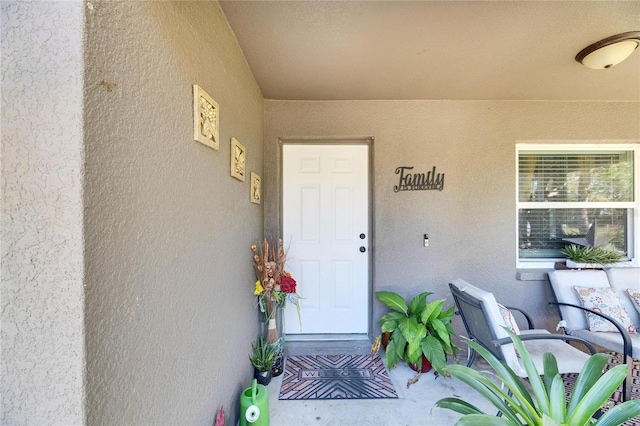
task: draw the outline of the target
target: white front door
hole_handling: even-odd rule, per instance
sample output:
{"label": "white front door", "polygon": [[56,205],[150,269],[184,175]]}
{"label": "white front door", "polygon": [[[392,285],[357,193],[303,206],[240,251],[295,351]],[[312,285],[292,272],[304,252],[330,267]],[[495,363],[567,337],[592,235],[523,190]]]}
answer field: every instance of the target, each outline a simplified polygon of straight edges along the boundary
{"label": "white front door", "polygon": [[297,293],[304,298],[300,300],[302,327],[300,325],[295,307],[289,304],[285,312],[285,330],[287,334],[359,334],[368,332],[369,290],[369,181],[368,177],[369,145],[352,145],[284,144],[283,149],[283,235],[285,250],[288,246],[286,269],[297,280]]}

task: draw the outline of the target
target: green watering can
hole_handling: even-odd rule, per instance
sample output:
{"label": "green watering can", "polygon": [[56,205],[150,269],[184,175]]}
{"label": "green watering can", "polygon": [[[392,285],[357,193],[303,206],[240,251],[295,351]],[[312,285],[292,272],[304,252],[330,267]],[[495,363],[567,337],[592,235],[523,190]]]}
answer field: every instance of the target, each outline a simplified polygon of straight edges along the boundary
{"label": "green watering can", "polygon": [[240,398],[240,426],[269,426],[268,394],[265,385],[257,385],[257,380],[253,378],[252,387],[245,389]]}

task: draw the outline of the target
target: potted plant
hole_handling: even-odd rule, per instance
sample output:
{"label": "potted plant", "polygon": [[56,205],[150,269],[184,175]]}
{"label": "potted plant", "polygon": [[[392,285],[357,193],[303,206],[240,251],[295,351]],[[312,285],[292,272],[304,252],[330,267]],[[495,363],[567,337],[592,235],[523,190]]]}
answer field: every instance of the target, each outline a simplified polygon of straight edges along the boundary
{"label": "potted plant", "polygon": [[270,345],[262,336],[258,336],[255,343],[252,343],[252,354],[249,358],[251,363],[254,368],[254,378],[261,384],[265,386],[268,385],[271,380],[272,376],[271,368],[274,363],[276,355],[276,351],[273,345]]}
{"label": "potted plant", "polygon": [[625,257],[625,253],[620,251],[609,245],[595,247],[572,244],[562,248],[562,253],[568,257],[566,264],[568,268],[601,268],[619,262]]}
{"label": "potted plant", "polygon": [[379,300],[392,310],[380,317],[381,334],[375,339],[372,349],[372,354],[376,353],[381,343],[385,345],[387,369],[392,369],[401,360],[413,366],[418,373],[423,372],[423,362],[428,361],[438,373],[443,373],[446,363],[447,354],[455,357],[458,347],[452,343],[451,338],[455,333],[450,323],[454,313],[454,307],[443,310],[445,299],[435,300],[427,304],[427,298],[433,292],[424,292],[415,296],[409,304],[397,293],[385,291],[380,291],[375,293]]}
{"label": "potted plant", "polygon": [[561,251],[568,258],[566,262],[567,267],[572,268],[601,268],[621,261],[627,254],[615,248],[610,242],[614,238],[614,234],[605,231],[604,234],[595,222],[590,225],[589,229],[584,237],[563,238],[563,240],[572,244],[564,247]]}
{"label": "potted plant", "polygon": [[563,380],[558,372],[556,358],[548,352],[543,359],[544,378],[541,378],[526,348],[520,339],[511,330],[507,330],[522,360],[529,378],[529,387],[525,385],[515,372],[478,343],[471,341],[467,341],[491,366],[496,373],[483,373],[462,365],[448,365],[445,370],[452,376],[466,383],[494,405],[501,413],[502,417],[487,414],[468,402],[456,397],[442,398],[434,406],[447,409],[463,414],[455,425],[477,425],[481,424],[502,425],[584,425],[617,426],[628,420],[640,415],[640,400],[631,400],[615,406],[602,414],[601,409],[613,393],[626,378],[627,368],[624,364],[613,367],[603,374],[603,370],[610,355],[603,353],[597,353],[591,356],[577,378],[567,405]]}
{"label": "potted plant", "polygon": [[278,376],[283,373],[284,351],[284,339],[282,315],[287,301],[296,305],[300,327],[302,327],[299,301],[301,297],[296,292],[297,281],[284,268],[286,257],[282,239],[277,240],[265,238],[260,245],[253,244],[251,247],[253,262],[257,277],[253,290],[253,293],[257,298],[261,314],[261,320],[267,342],[275,348],[276,355],[272,370],[272,376]]}

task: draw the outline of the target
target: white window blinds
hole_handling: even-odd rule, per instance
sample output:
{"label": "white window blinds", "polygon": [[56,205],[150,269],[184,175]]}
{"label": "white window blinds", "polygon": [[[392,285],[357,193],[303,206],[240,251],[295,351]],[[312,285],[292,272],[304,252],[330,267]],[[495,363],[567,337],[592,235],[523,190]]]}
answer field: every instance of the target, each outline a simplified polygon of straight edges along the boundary
{"label": "white window blinds", "polygon": [[638,207],[634,195],[634,150],[620,150],[586,149],[581,145],[560,150],[546,149],[518,149],[517,203],[519,259],[562,259],[561,250],[567,243],[566,238],[585,236],[590,227],[595,226],[599,235],[607,240],[618,249],[628,253],[632,247],[634,208]]}
{"label": "white window blinds", "polygon": [[519,202],[633,202],[633,151],[607,153],[599,152],[575,152],[570,153],[554,152],[545,153],[521,151],[519,155]]}

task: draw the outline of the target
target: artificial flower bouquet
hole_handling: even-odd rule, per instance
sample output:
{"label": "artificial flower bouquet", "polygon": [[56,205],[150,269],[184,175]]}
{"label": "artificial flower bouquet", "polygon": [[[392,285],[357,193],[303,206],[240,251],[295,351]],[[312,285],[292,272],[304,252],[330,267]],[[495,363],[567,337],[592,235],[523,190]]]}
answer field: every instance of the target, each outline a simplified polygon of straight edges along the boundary
{"label": "artificial flower bouquet", "polygon": [[268,324],[267,329],[267,341],[271,344],[278,344],[279,337],[276,322],[275,312],[277,308],[283,308],[287,300],[296,305],[299,319],[300,315],[299,296],[296,291],[296,280],[283,268],[286,260],[286,254],[283,247],[283,242],[280,238],[276,244],[273,239],[269,240],[265,238],[262,244],[251,246],[257,278],[253,294],[257,297],[261,312],[265,313],[265,320]]}

